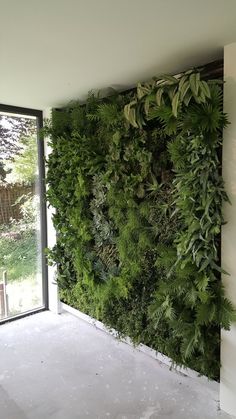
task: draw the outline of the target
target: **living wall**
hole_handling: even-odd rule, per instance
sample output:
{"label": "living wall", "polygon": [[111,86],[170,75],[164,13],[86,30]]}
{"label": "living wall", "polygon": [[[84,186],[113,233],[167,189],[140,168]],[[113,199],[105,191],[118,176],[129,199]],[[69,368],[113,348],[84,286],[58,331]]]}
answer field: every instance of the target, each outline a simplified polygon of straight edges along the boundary
{"label": "living wall", "polygon": [[172,358],[175,363],[188,366],[212,378],[219,378],[219,358],[220,326],[228,330],[234,317],[234,310],[230,301],[225,298],[220,278],[220,230],[223,222],[222,203],[228,201],[220,171],[220,157],[223,127],[227,124],[227,119],[222,110],[222,85],[216,80],[204,81],[200,72],[193,70],[174,77],[162,75],[143,85],[137,85],[137,92],[115,93],[103,100],[91,93],[85,104],[71,103],[64,109],[54,110],[46,131],[51,137],[52,152],[48,161],[48,199],[55,208],[54,223],[58,236],[57,244],[49,253],[49,260],[58,265],[58,281],[62,300],[100,320],[119,331],[121,336],[129,336],[135,344],[142,342]]}

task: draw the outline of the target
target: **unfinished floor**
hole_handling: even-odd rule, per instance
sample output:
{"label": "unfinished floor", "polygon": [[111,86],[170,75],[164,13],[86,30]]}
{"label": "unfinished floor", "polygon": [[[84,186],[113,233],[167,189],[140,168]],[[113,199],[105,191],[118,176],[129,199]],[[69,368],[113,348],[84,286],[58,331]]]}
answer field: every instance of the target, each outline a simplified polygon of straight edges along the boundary
{"label": "unfinished floor", "polygon": [[226,419],[231,417],[218,410],[218,385],[205,383],[201,380],[185,377],[170,370],[166,366],[122,343],[105,333],[69,314],[55,315],[49,312],[44,312],[0,326],[0,419],[148,419],[204,419],[217,418]]}

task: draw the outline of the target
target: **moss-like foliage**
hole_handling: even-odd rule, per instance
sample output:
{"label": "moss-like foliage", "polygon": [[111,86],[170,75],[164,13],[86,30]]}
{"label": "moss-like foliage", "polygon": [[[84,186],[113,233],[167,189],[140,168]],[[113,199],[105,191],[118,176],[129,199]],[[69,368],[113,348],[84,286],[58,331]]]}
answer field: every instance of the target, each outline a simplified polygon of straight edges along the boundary
{"label": "moss-like foliage", "polygon": [[116,94],[102,100],[92,94],[84,105],[73,103],[61,110],[54,110],[47,131],[51,137],[52,152],[48,162],[48,200],[57,209],[54,221],[58,236],[57,245],[49,252],[50,260],[58,265],[58,281],[62,300],[115,328],[123,336],[129,336],[136,345],[141,342],[171,357],[175,363],[191,367],[212,378],[219,378],[219,355],[220,327],[229,328],[234,315],[232,304],[225,298],[220,279],[221,266],[219,261],[220,229],[223,221],[221,209],[223,200],[227,200],[220,174],[219,154],[221,149],[222,131],[227,119],[222,111],[222,89],[217,82],[202,82],[200,73],[188,72],[177,77],[163,76],[144,86],[139,85],[137,93]]}

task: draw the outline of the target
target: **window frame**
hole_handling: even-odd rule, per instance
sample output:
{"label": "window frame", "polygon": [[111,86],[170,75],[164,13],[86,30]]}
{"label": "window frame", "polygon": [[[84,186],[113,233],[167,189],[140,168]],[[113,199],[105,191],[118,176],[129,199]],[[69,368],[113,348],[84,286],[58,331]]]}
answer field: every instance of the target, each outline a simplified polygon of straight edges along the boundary
{"label": "window frame", "polygon": [[47,218],[46,195],[45,169],[45,165],[44,142],[41,133],[43,126],[43,112],[39,110],[21,107],[2,104],[0,104],[0,112],[2,112],[11,115],[15,115],[36,117],[37,135],[38,164],[39,174],[39,185],[40,207],[40,227],[41,237],[40,244],[41,256],[42,278],[42,305],[38,308],[33,309],[8,318],[2,319],[0,321],[0,325],[5,323],[11,321],[25,317],[32,314],[35,314],[42,311],[48,310],[49,306],[48,283],[48,270],[47,259],[45,253],[45,248],[47,248]]}

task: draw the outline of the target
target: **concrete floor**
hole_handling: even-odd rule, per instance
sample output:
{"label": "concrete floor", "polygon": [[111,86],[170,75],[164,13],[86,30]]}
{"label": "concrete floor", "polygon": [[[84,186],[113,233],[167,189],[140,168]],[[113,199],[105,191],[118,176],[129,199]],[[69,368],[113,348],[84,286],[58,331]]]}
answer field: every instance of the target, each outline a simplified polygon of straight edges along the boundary
{"label": "concrete floor", "polygon": [[69,314],[55,315],[49,312],[44,312],[0,326],[0,419],[158,419],[203,419],[218,418],[225,419],[231,417],[218,411],[218,386],[206,383],[200,379],[189,378],[169,370],[166,366],[122,343],[105,333]]}

